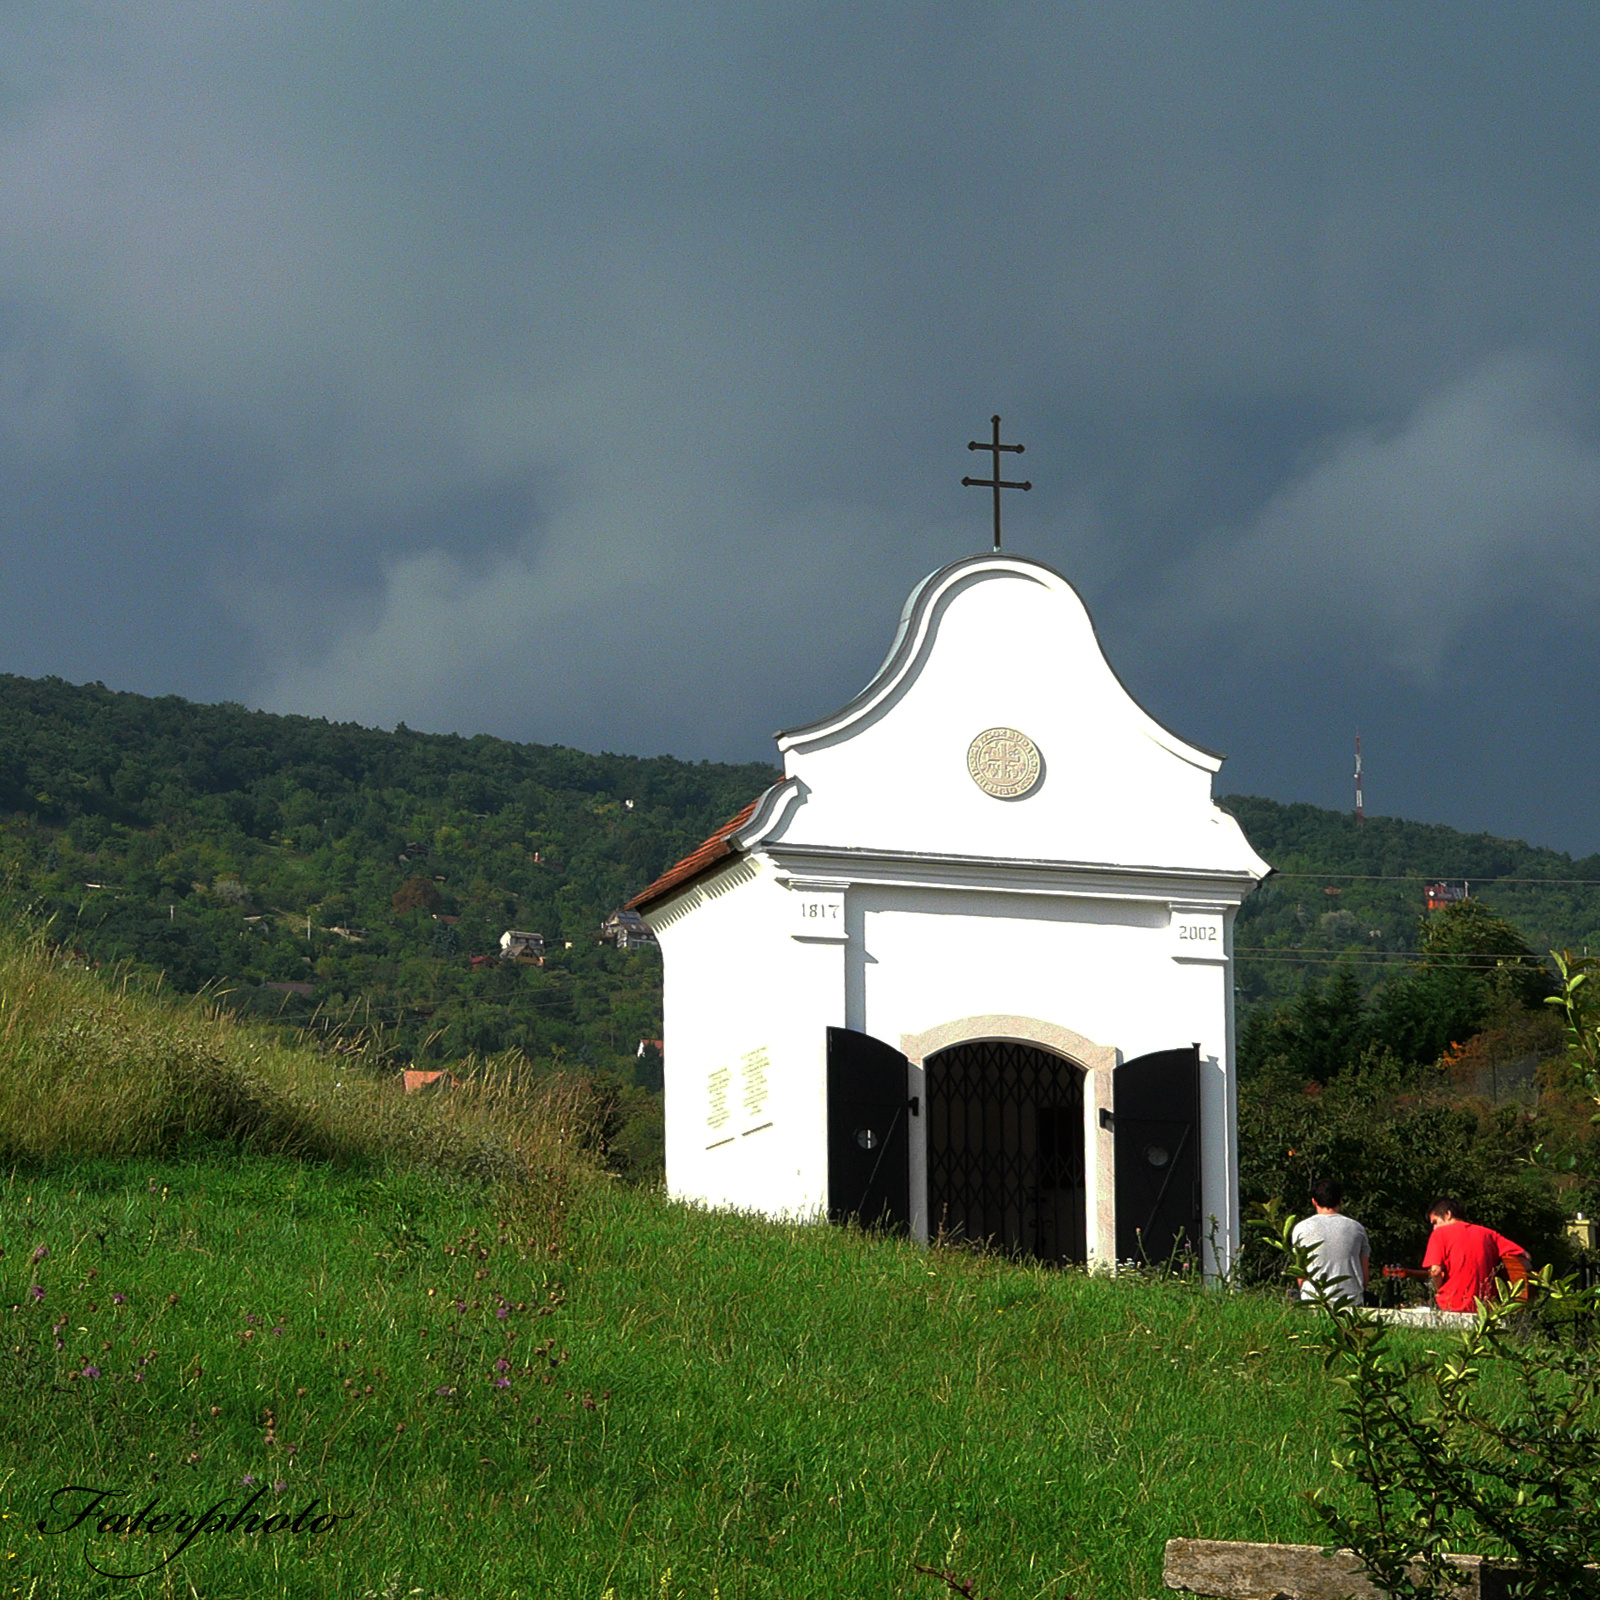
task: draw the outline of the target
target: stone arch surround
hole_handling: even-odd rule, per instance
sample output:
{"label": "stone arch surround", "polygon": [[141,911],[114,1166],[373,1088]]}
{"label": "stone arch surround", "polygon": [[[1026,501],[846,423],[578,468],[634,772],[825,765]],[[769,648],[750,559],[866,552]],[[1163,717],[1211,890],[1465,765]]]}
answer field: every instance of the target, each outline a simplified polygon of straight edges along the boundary
{"label": "stone arch surround", "polygon": [[950,1021],[916,1034],[902,1034],[899,1047],[911,1066],[921,1068],[928,1056],[955,1045],[983,1040],[1007,1040],[1034,1044],[1070,1060],[1092,1074],[1112,1071],[1118,1063],[1119,1052],[1113,1047],[1099,1045],[1066,1027],[1032,1017],[1010,1014],[983,1014]]}
{"label": "stone arch surround", "polygon": [[[1122,1054],[1116,1047],[1099,1044],[1062,1025],[1019,1014],[979,1014],[945,1022],[915,1034],[901,1034],[899,1046],[908,1063],[914,1093],[925,1093],[925,1061],[940,1051],[961,1044],[985,1040],[1002,1040],[1031,1044],[1072,1061],[1085,1071],[1087,1187],[1091,1196],[1088,1241],[1093,1257],[1108,1266],[1115,1262],[1115,1139],[1112,1122],[1114,1099],[1113,1075]],[[922,1182],[922,1196],[913,1196],[912,1208],[919,1236],[927,1238],[926,1201],[927,1165],[925,1145],[912,1156],[913,1183]]]}

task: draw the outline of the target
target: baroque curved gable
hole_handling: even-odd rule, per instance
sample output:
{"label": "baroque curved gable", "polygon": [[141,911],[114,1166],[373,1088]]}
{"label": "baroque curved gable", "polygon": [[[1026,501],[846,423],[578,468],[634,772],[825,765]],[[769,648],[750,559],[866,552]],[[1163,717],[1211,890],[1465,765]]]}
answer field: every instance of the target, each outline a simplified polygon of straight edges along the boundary
{"label": "baroque curved gable", "polygon": [[1063,576],[1041,562],[987,553],[950,564],[923,580],[908,599],[888,654],[870,683],[838,712],[779,734],[791,804],[768,807],[738,838],[744,849],[768,842],[840,848],[1220,872],[1258,879],[1269,870],[1211,798],[1210,781],[1224,758],[1169,731],[1136,702],[1107,661],[1084,603]]}

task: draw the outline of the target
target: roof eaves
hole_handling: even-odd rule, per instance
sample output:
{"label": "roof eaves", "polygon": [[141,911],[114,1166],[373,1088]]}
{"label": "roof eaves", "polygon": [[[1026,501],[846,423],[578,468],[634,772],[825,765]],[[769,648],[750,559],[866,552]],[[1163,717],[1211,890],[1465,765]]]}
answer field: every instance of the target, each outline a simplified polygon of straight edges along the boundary
{"label": "roof eaves", "polygon": [[627,902],[627,908],[640,911],[686,888],[694,882],[720,867],[727,858],[740,853],[731,838],[754,815],[761,797],[757,797],[693,851]]}

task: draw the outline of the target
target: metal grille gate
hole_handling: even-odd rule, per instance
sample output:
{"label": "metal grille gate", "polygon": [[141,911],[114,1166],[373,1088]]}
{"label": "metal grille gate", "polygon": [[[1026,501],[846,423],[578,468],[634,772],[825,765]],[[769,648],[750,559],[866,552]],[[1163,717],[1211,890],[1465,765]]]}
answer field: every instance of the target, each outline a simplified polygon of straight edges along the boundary
{"label": "metal grille gate", "polygon": [[932,1232],[1050,1261],[1081,1261],[1086,1257],[1083,1071],[1064,1059],[1029,1045],[1006,1041],[978,1041],[942,1050],[926,1060],[929,1219]]}

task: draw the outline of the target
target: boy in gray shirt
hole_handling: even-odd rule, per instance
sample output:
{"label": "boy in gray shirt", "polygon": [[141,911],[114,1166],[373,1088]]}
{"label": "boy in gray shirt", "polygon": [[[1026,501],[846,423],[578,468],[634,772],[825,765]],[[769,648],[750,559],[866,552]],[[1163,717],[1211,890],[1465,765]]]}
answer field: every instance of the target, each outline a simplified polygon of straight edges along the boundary
{"label": "boy in gray shirt", "polygon": [[[1313,1250],[1312,1266],[1320,1278],[1337,1280],[1327,1290],[1329,1299],[1359,1305],[1364,1302],[1365,1288],[1370,1276],[1370,1243],[1364,1226],[1340,1213],[1343,1196],[1339,1183],[1325,1178],[1312,1186],[1311,1198],[1316,1211],[1296,1224],[1291,1237],[1295,1246],[1305,1246]],[[1301,1278],[1300,1297],[1304,1302],[1317,1299],[1317,1291],[1310,1280]]]}

